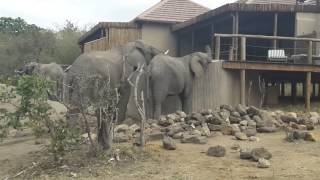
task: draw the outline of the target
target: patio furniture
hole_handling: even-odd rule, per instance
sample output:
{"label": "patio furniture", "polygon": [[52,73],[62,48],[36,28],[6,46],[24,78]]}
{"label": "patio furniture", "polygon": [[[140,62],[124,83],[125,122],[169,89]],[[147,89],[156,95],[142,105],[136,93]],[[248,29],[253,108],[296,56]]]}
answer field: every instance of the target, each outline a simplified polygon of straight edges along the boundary
{"label": "patio furniture", "polygon": [[275,50],[268,50],[268,60],[274,62],[282,62],[286,63],[288,59],[289,58],[285,55],[285,51],[282,49],[277,49]]}

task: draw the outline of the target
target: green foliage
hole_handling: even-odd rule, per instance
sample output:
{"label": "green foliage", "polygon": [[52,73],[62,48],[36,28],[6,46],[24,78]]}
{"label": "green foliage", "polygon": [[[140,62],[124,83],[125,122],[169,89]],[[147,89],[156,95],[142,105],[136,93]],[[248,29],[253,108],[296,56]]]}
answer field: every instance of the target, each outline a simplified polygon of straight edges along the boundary
{"label": "green foliage", "polygon": [[75,25],[69,21],[66,21],[66,24],[56,32],[51,30],[41,28],[31,24],[27,24],[23,19],[19,18],[14,19],[12,18],[6,18],[2,17],[0,20],[0,74],[13,74],[14,70],[31,61],[36,61],[43,63],[55,62],[61,64],[71,64],[80,53],[80,49],[78,45],[78,40],[84,32]]}
{"label": "green foliage", "polygon": [[22,126],[21,121],[23,119],[27,121],[24,125],[32,128],[33,134],[37,137],[43,137],[49,130],[50,144],[49,149],[53,154],[55,159],[57,159],[61,156],[64,155],[65,151],[70,150],[74,145],[79,144],[80,140],[79,132],[76,130],[68,126],[67,122],[63,120],[59,120],[55,121],[50,118],[50,111],[51,107],[48,103],[48,91],[53,88],[52,83],[40,77],[36,76],[23,76],[18,80],[18,84],[16,89],[11,91],[7,89],[3,89],[2,93],[0,95],[0,102],[10,102],[15,96],[14,94],[21,96],[19,104],[14,112],[8,112],[4,109],[0,121],[0,137],[5,137],[8,133],[9,128],[17,128]]}

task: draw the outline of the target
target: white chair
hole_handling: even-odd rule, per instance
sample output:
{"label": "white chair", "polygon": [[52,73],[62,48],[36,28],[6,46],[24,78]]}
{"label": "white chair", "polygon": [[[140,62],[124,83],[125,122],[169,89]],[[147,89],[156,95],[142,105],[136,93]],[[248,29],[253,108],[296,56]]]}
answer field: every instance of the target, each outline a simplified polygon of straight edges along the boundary
{"label": "white chair", "polygon": [[275,50],[268,50],[268,59],[269,61],[278,62],[287,62],[288,57],[285,55],[285,51],[282,49],[279,49]]}

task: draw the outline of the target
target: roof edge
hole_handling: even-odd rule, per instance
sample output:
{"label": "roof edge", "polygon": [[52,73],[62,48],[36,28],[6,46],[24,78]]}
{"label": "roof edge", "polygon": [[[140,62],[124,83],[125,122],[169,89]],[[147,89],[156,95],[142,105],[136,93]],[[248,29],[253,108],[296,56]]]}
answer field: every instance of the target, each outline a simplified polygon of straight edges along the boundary
{"label": "roof edge", "polygon": [[256,11],[265,12],[269,12],[273,11],[278,12],[303,12],[320,13],[320,8],[315,5],[299,5],[277,4],[255,4],[233,3],[229,3],[212,10],[186,21],[172,26],[171,29],[173,32],[178,31],[182,29],[192,25],[198,22],[207,20],[213,17],[221,14],[227,12],[237,11],[252,12],[258,12]]}

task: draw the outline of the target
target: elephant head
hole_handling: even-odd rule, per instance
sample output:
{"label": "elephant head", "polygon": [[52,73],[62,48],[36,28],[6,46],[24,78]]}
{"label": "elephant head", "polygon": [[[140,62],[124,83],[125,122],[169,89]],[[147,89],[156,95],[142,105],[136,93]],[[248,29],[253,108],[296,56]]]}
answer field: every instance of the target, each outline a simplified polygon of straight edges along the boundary
{"label": "elephant head", "polygon": [[27,74],[25,75],[30,75],[34,74],[39,64],[35,62],[30,62],[26,64],[21,68],[15,71],[15,72],[20,75]]}
{"label": "elephant head", "polygon": [[205,73],[203,72],[207,69],[208,65],[212,58],[212,55],[211,50],[209,46],[206,46],[206,49],[207,53],[198,52],[194,53],[191,55],[190,68],[196,78],[200,77]]}

